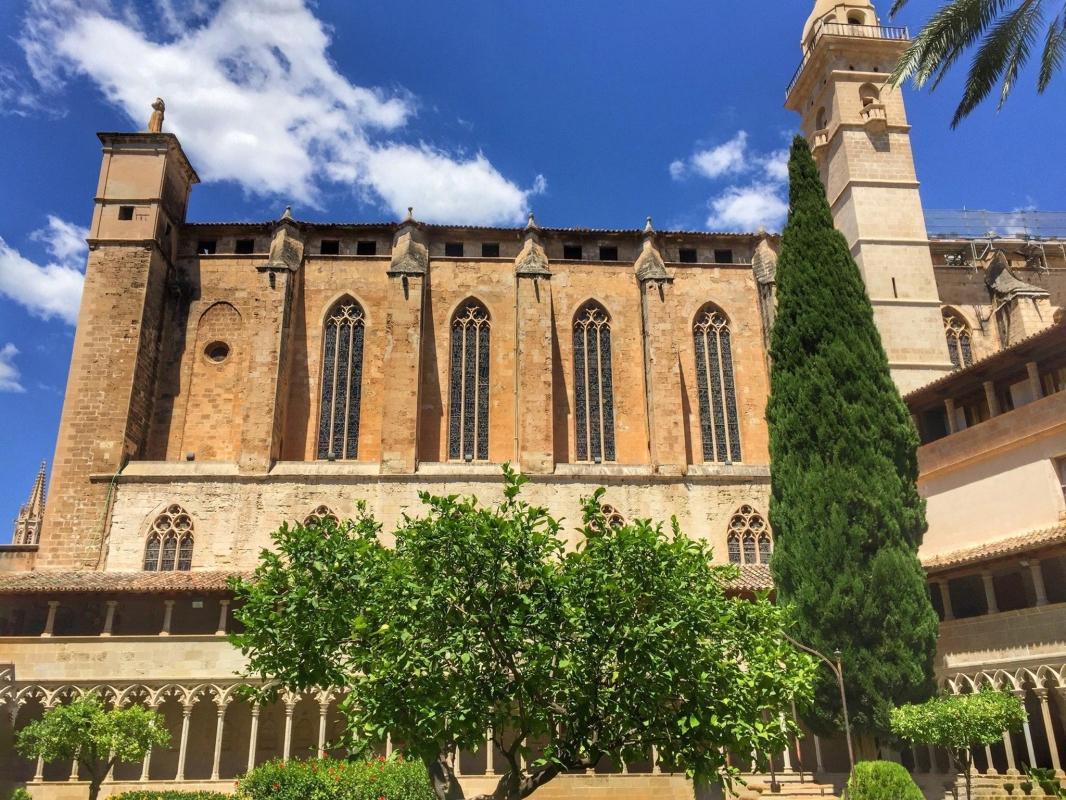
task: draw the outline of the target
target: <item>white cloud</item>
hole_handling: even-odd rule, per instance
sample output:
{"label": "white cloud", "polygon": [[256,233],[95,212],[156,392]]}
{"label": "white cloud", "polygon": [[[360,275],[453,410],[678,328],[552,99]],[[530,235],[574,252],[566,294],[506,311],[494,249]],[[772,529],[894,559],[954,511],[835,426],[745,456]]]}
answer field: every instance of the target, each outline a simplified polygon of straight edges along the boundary
{"label": "white cloud", "polygon": [[178,135],[205,181],[234,181],[250,192],[314,206],[325,183],[344,183],[399,215],[411,204],[421,220],[446,222],[496,223],[521,221],[535,188],[525,189],[501,175],[482,154],[466,158],[426,144],[412,145],[397,139],[408,131],[418,106],[414,98],[400,90],[386,91],[356,85],[338,71],[329,56],[330,32],[303,0],[222,0],[216,3],[155,0],[163,38],[149,36],[131,4],[118,6],[105,0],[33,0],[19,42],[40,85],[58,89],[70,75],[86,75],[139,127],[147,119],[150,101],[159,94],[167,101],[166,129]]}
{"label": "white cloud", "polygon": [[685,177],[687,170],[685,162],[682,160],[673,160],[669,166],[669,170],[671,177],[675,180],[680,180]]}
{"label": "white cloud", "polygon": [[709,179],[715,179],[725,175],[738,174],[748,170],[747,145],[748,134],[741,129],[733,139],[721,145],[708,149],[697,151],[690,158],[691,167],[694,172]]}
{"label": "white cloud", "polygon": [[746,186],[730,186],[722,193],[708,201],[711,213],[707,220],[707,227],[714,230],[743,231],[754,231],[761,226],[770,229],[779,229],[787,214],[788,206],[782,196],[784,187],[779,183],[758,181]]}
{"label": "white cloud", "polygon": [[13,360],[19,351],[14,344],[9,343],[0,348],[0,392],[8,392],[21,393],[26,391],[20,382],[20,373]]}
{"label": "white cloud", "polygon": [[788,165],[790,154],[787,149],[782,149],[765,156],[761,156],[757,158],[758,165],[762,168],[767,179],[780,182],[787,182],[788,178]]}
{"label": "white cloud", "polygon": [[87,230],[53,216],[49,216],[47,227],[31,234],[31,238],[43,242],[55,260],[43,265],[24,257],[0,237],[0,294],[23,306],[32,314],[45,320],[58,318],[71,325],[76,323],[81,299]]}

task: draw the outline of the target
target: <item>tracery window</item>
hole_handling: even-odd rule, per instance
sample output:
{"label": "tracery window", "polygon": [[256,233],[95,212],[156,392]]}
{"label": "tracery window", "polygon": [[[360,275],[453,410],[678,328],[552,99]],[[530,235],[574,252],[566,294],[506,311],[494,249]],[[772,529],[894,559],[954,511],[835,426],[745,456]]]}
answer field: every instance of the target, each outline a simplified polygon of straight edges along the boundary
{"label": "tracery window", "polygon": [[594,301],[589,301],[577,313],[574,324],[574,387],[576,438],[576,457],[578,461],[590,461],[596,463],[615,460],[614,406],[610,319],[605,309]]}
{"label": "tracery window", "polygon": [[624,527],[626,523],[623,515],[610,505],[602,505],[601,510],[607,523],[610,527],[617,528]]}
{"label": "tracery window", "polygon": [[972,366],[973,361],[971,342],[971,333],[968,324],[958,315],[950,309],[944,309],[943,316],[947,344],[951,362],[956,369]]}
{"label": "tracery window", "polygon": [[153,522],[146,541],[143,569],[147,571],[189,571],[191,567],[194,542],[193,522],[190,516],[181,506],[175,504],[167,507]]}
{"label": "tracery window", "polygon": [[729,322],[725,315],[715,306],[709,305],[700,311],[694,324],[697,387],[704,461],[725,463],[740,462],[742,458]]}
{"label": "tracery window", "polygon": [[312,527],[328,521],[334,525],[339,525],[339,519],[327,505],[320,505],[313,510],[304,520],[304,527]]}
{"label": "tracery window", "polygon": [[452,322],[451,344],[449,426],[449,459],[469,461],[488,459],[489,375],[490,353],[490,322],[488,312],[482,304],[475,300],[469,300],[456,311]]}
{"label": "tracery window", "polygon": [[352,298],[341,298],[329,313],[324,327],[321,395],[317,458],[351,460],[357,459],[360,421],[361,384],[365,326],[365,317],[362,307]]}
{"label": "tracery window", "polygon": [[744,505],[731,517],[727,539],[727,546],[729,561],[735,564],[769,564],[773,548],[771,532],[762,516],[751,505]]}

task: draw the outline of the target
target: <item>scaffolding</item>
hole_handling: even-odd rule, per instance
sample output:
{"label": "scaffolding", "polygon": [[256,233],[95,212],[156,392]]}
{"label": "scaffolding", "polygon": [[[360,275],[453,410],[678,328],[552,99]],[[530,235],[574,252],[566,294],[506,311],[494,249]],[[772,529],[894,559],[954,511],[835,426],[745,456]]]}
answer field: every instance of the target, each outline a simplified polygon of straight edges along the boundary
{"label": "scaffolding", "polygon": [[934,241],[960,241],[959,251],[946,254],[945,259],[948,266],[974,267],[984,262],[995,249],[1004,249],[1023,258],[1027,268],[1048,272],[1047,251],[1058,252],[1066,262],[1066,212],[1050,212],[1031,210],[1018,210],[1007,212],[962,209],[958,210],[925,210],[928,237]]}

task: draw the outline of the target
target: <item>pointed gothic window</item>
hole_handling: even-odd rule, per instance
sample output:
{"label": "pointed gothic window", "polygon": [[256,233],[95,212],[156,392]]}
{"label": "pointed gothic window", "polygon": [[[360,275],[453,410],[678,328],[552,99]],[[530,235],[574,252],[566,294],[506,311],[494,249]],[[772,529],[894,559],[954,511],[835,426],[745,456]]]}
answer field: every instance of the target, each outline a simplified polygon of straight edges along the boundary
{"label": "pointed gothic window", "polygon": [[762,516],[749,505],[742,505],[731,519],[727,539],[728,556],[731,563],[747,565],[758,564],[769,564],[772,553],[772,536]]}
{"label": "pointed gothic window", "polygon": [[449,424],[449,460],[488,460],[489,378],[490,348],[490,325],[488,312],[481,303],[472,299],[460,305],[453,318],[451,336]]}
{"label": "pointed gothic window", "polygon": [[190,515],[180,506],[175,504],[167,507],[154,521],[147,537],[144,555],[143,568],[147,571],[191,571],[194,540],[193,525]]}
{"label": "pointed gothic window", "polygon": [[698,313],[694,326],[694,335],[701,434],[704,462],[730,463],[742,461],[729,320],[716,306],[708,305]]}
{"label": "pointed gothic window", "polygon": [[328,459],[353,460],[357,458],[360,421],[361,385],[365,324],[365,315],[360,305],[353,298],[341,298],[329,313],[324,327],[321,395],[317,458]]}
{"label": "pointed gothic window", "polygon": [[973,361],[971,342],[971,333],[968,325],[961,316],[952,310],[944,308],[943,313],[946,339],[951,362],[956,369],[972,366]]}
{"label": "pointed gothic window", "polygon": [[339,524],[339,519],[327,505],[320,505],[313,510],[304,520],[304,527],[312,527],[326,523],[330,523],[335,526]]}
{"label": "pointed gothic window", "polygon": [[576,314],[574,326],[574,393],[576,440],[576,457],[578,461],[607,462],[615,460],[613,380],[610,319],[605,309],[594,301],[589,301]]}

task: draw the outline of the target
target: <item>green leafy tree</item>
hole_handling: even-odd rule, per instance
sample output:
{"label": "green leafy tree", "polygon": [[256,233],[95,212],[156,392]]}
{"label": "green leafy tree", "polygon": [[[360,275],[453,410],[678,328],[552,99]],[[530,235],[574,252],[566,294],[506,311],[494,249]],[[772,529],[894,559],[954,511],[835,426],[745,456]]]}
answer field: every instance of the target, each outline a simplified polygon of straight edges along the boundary
{"label": "green leafy tree", "polygon": [[933,745],[947,750],[956,768],[964,771],[968,799],[971,795],[973,758],[973,748],[998,743],[1005,732],[1014,732],[1020,729],[1026,718],[1025,706],[1014,695],[989,689],[973,694],[939,696],[920,704],[905,705],[891,710],[891,731],[898,738],[916,744]]}
{"label": "green leafy tree", "polygon": [[[970,66],[961,100],[951,122],[954,128],[999,86],[998,108],[1002,107],[1018,80],[1019,73],[1036,51],[1040,51],[1037,90],[1044,93],[1056,72],[1060,70],[1066,57],[1066,6],[1059,0],[1048,2],[1041,0],[952,0],[940,8],[925,25],[901,59],[891,79],[897,85],[910,78],[918,88],[927,86],[934,90],[963,54],[973,46],[978,45]],[[891,11],[894,16],[909,0],[896,0]],[[1052,7],[1050,22],[1047,17],[1048,6],[1058,6],[1057,14]]]}
{"label": "green leafy tree", "polygon": [[524,479],[505,466],[504,500],[489,507],[467,498],[421,495],[426,515],[402,520],[388,548],[381,541],[381,526],[363,509],[349,523],[280,528],[251,581],[235,583],[245,632],[232,638],[248,657],[252,672],[295,689],[339,685],[350,689],[344,706],[350,738],[382,740],[388,732],[407,754],[424,762],[437,798],[463,797],[454,773],[455,752],[481,749],[488,730],[505,764],[491,799],[520,800],[565,770],[586,770],[605,757],[616,760],[643,757],[655,746],[662,763],[708,781],[730,774],[720,748],[774,753],[786,745],[777,714],[794,700],[807,700],[812,663],[784,643],[785,611],[762,597],[750,602],[725,596],[725,586],[736,570],[713,564],[708,546],[643,521],[614,528],[600,512],[600,492],[586,502],[576,549],[566,550],[558,521],[519,498]]}
{"label": "green leafy tree", "polygon": [[[924,503],[916,490],[918,437],[891,375],[861,277],[843,236],[835,230],[822,183],[805,139],[796,137],[790,159],[790,208],[777,268],[778,309],[771,342],[771,395],[767,410],[772,468],[771,522],[776,536],[771,567],[780,599],[795,606],[794,638],[824,653],[842,650],[848,704],[855,727],[868,733],[887,730],[890,705],[924,699],[932,692],[932,668],[938,625],[916,553],[925,530]],[[840,697],[834,677],[825,669],[820,675],[808,721],[821,733],[839,729]]]}
{"label": "green leafy tree", "polygon": [[90,778],[89,800],[96,800],[103,780],[117,762],[140,762],[151,747],[162,747],[169,743],[170,735],[160,714],[138,706],[106,710],[98,695],[90,693],[67,704],[48,709],[42,718],[26,725],[17,735],[16,747],[22,755],[69,763],[76,758]]}

